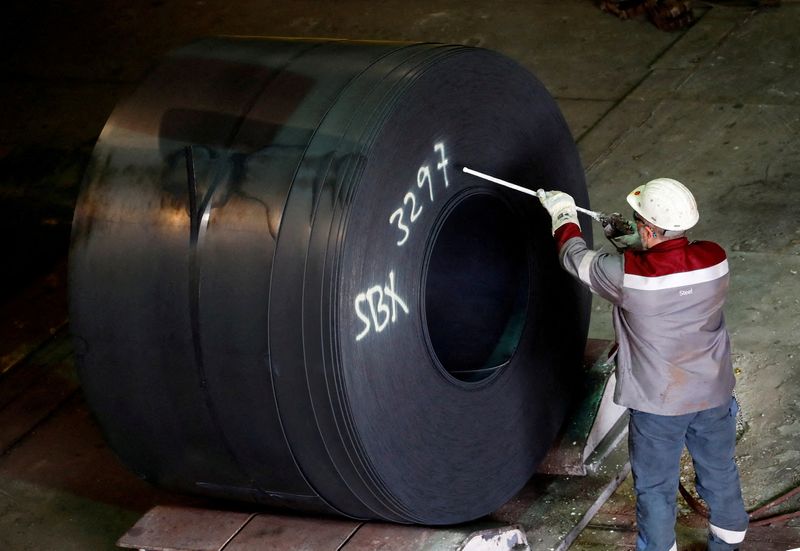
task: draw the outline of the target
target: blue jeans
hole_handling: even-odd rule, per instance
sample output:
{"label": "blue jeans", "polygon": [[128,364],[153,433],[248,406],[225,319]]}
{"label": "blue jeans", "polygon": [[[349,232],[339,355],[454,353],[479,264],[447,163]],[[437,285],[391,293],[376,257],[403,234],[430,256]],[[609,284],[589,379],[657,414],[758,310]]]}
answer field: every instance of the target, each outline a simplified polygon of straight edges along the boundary
{"label": "blue jeans", "polygon": [[665,416],[630,410],[629,433],[629,452],[637,500],[636,506],[638,534],[636,551],[669,551],[675,544],[676,499],[680,473],[680,458],[685,444],[693,460],[696,475],[696,489],[708,506],[710,511],[708,551],[733,551],[743,539],[748,523],[748,515],[744,507],[737,468],[734,460],[737,404],[732,398],[730,402],[719,407],[679,416]]}

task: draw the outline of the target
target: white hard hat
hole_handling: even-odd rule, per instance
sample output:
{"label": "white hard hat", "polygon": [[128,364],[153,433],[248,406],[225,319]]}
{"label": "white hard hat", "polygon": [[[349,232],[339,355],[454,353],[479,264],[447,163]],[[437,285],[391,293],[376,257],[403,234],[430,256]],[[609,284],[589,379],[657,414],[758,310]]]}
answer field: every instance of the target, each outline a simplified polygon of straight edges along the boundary
{"label": "white hard hat", "polygon": [[668,178],[657,178],[635,188],[627,197],[627,201],[640,216],[657,227],[669,231],[684,231],[694,226],[700,220],[696,202],[691,192],[682,184],[676,180]]}

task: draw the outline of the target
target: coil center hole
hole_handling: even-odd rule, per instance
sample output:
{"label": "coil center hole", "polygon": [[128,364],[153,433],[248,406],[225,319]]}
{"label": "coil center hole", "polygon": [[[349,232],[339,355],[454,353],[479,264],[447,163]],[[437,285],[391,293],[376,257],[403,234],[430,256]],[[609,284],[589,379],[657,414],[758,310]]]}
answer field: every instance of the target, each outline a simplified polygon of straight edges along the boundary
{"label": "coil center hole", "polygon": [[451,208],[441,223],[430,253],[425,283],[424,295],[427,330],[436,358],[450,375],[463,382],[476,382],[484,380],[499,370],[510,359],[517,347],[525,324],[529,285],[526,234],[518,225],[517,217],[505,202],[496,196],[482,193],[466,196]]}

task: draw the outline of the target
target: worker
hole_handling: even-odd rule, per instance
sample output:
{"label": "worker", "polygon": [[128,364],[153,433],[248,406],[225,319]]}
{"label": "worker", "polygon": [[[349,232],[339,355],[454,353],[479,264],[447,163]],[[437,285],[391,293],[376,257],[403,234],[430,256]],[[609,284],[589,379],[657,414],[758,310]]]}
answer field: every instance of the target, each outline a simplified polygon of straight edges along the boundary
{"label": "worker", "polygon": [[583,239],[573,197],[561,191],[539,192],[540,200],[552,218],[552,227],[562,267],[593,292],[613,304],[613,322],[617,341],[615,402],[629,409],[629,451],[636,496],[637,551],[660,551],[677,550],[675,535],[676,505],[682,449],[687,446],[695,467],[697,491],[710,508],[708,550],[735,550],[744,539],[748,523],[735,459],[737,403],[733,397],[734,380],[728,335],[722,310],[729,285],[728,263],[723,248],[709,241],[689,241],[684,234],[700,219],[693,194],[679,181],[662,177],[636,187],[626,198],[633,210],[638,246],[629,239],[621,246],[618,236],[607,233],[624,252],[620,254],[590,250]]}

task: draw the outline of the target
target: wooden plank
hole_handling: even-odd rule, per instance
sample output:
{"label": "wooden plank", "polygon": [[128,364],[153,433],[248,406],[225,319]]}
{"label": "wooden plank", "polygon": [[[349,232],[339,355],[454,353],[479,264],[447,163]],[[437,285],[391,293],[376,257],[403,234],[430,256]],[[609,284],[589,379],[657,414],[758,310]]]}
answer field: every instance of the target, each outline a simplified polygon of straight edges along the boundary
{"label": "wooden plank", "polygon": [[0,380],[0,440],[0,454],[4,453],[36,426],[49,416],[77,390],[78,383],[74,373],[71,344],[66,331],[61,331],[59,336],[51,340]]}
{"label": "wooden plank", "polygon": [[167,493],[149,484],[126,469],[106,446],[97,427],[80,394],[76,392],[50,416],[10,450],[0,457],[0,550],[52,550],[67,551],[112,550],[115,541],[147,511],[157,504],[217,508],[210,500]]}
{"label": "wooden plank", "polygon": [[248,522],[255,515],[247,513],[177,506],[156,506],[145,514],[140,520],[117,541],[117,546],[125,548],[142,549],[150,551],[221,551],[226,545]]}
{"label": "wooden plank", "polygon": [[72,350],[66,329],[67,311],[66,288],[66,258],[52,274],[38,279],[18,295],[4,303],[0,320],[0,454],[4,453],[32,429],[59,407],[78,387],[72,360]]}
{"label": "wooden plank", "polygon": [[372,522],[364,524],[346,544],[341,551],[414,551],[426,549],[457,549],[474,530],[468,526],[463,526],[452,529],[442,528],[430,528],[419,526],[396,525],[385,523]]}
{"label": "wooden plank", "polygon": [[741,551],[784,551],[792,549],[800,548],[800,527],[796,526],[779,525],[777,526],[751,526],[748,531],[745,541],[741,546]]}
{"label": "wooden plank", "polygon": [[5,373],[23,360],[44,342],[66,325],[67,319],[66,261],[65,258],[53,273],[41,278],[34,282],[23,291],[3,304],[0,320],[0,374]]}
{"label": "wooden plank", "polygon": [[[46,364],[41,362],[28,362],[24,369],[19,363],[16,368],[0,376],[0,410],[7,406],[25,392],[36,384],[39,379],[46,375],[50,367]],[[60,358],[55,361],[59,361],[64,358]]]}
{"label": "wooden plank", "polygon": [[297,516],[258,514],[224,547],[224,551],[261,551],[265,549],[283,549],[297,551],[338,551],[363,523],[359,521],[333,519],[318,517],[303,517]]}
{"label": "wooden plank", "polygon": [[529,544],[534,549],[549,549],[560,551],[568,549],[577,536],[630,472],[626,445],[619,444],[584,476],[572,476],[536,475],[518,495],[490,516],[490,519],[509,525],[524,525]]}

